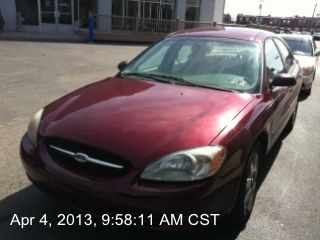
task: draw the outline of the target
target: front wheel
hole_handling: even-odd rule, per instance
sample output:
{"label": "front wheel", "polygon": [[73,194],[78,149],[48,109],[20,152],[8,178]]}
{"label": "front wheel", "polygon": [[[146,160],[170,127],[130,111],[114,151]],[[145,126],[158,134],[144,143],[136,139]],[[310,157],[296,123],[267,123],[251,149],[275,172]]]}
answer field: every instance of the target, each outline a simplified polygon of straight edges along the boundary
{"label": "front wheel", "polygon": [[251,215],[256,197],[258,181],[259,166],[262,158],[262,153],[260,145],[256,144],[253,148],[249,156],[244,172],[242,179],[238,196],[234,209],[230,215],[230,220],[235,223],[242,225],[245,225],[249,219]]}

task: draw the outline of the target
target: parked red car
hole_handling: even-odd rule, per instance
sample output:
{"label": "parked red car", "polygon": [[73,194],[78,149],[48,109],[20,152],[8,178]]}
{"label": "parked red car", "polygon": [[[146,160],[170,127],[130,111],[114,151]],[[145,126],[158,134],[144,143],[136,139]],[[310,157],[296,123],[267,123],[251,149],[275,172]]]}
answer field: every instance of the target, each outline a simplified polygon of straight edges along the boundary
{"label": "parked red car", "polygon": [[249,218],[253,208],[257,190],[257,179],[262,161],[285,127],[293,128],[298,106],[298,96],[301,85],[300,68],[286,44],[274,34],[266,31],[240,28],[210,28],[183,31],[172,34],[147,49],[128,64],[123,62],[118,65],[120,71],[117,75],[81,88],[57,100],[40,110],[31,121],[21,143],[21,158],[27,174],[33,183],[46,192],[51,193],[82,209],[102,212],[117,209],[159,213],[164,212],[196,212],[230,214],[235,221],[245,223]]}

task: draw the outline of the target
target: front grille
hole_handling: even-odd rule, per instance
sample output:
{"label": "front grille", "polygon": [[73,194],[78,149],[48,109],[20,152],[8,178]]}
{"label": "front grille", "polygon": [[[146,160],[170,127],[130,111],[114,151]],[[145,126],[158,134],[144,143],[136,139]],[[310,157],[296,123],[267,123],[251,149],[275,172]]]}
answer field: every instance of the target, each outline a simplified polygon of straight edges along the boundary
{"label": "front grille", "polygon": [[55,162],[64,167],[76,172],[80,172],[96,176],[118,176],[127,172],[131,168],[131,164],[123,158],[107,152],[91,147],[73,142],[60,139],[51,139],[53,138],[45,140],[46,147],[49,153]]}

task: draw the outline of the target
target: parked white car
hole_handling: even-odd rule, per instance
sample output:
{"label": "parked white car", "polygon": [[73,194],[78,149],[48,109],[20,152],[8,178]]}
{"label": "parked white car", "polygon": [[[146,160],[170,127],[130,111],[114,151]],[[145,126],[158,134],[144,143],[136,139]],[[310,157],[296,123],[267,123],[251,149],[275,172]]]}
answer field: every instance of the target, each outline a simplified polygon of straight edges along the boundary
{"label": "parked white car", "polygon": [[302,70],[302,75],[303,83],[301,89],[305,91],[308,94],[310,94],[312,86],[313,81],[316,75],[316,68],[317,56],[320,52],[316,52],[316,46],[312,36],[311,35],[297,34],[282,34],[280,35],[288,45],[297,60],[298,60]]}

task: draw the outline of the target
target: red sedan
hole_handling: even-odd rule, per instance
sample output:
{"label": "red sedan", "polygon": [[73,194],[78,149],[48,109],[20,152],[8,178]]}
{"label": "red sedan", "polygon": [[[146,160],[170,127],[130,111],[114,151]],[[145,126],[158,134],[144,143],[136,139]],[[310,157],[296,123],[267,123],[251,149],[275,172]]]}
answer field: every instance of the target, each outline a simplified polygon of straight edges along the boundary
{"label": "red sedan", "polygon": [[266,31],[240,28],[212,28],[191,30],[174,33],[150,47],[129,63],[123,62],[118,65],[120,71],[117,75],[81,88],[53,102],[35,114],[21,143],[21,158],[28,177],[38,187],[80,208],[102,213],[114,209],[125,211],[160,213],[180,212],[185,213],[194,212],[228,214],[237,222],[244,223],[249,219],[255,200],[260,166],[267,153],[285,128],[293,129],[298,105],[298,96],[301,85],[300,67],[285,43],[274,34]]}

